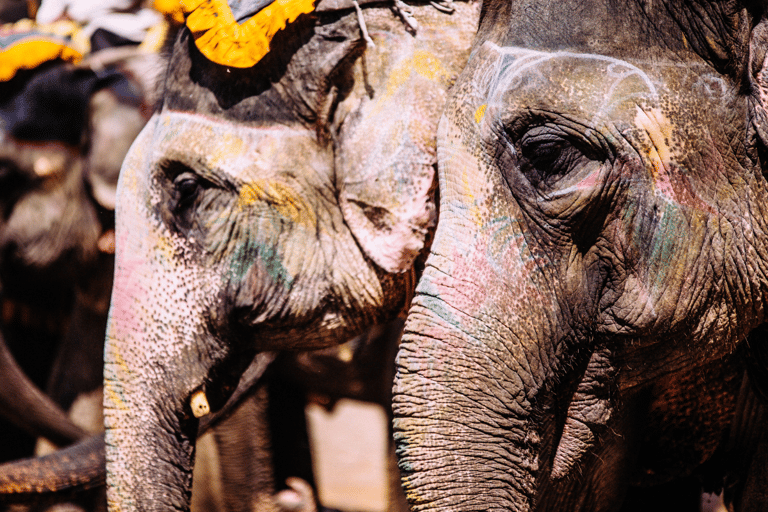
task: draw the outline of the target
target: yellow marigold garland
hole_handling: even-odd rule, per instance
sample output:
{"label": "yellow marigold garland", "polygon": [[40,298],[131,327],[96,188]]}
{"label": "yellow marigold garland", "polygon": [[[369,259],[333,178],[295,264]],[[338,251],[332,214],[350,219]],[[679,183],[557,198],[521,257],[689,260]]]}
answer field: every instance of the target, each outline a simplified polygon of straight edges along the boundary
{"label": "yellow marigold garland", "polygon": [[192,33],[197,47],[206,58],[218,64],[240,68],[252,67],[268,53],[273,36],[300,15],[314,11],[314,0],[276,0],[253,16],[242,24],[237,23],[226,1],[222,0],[181,0],[183,11],[187,13],[186,25]]}
{"label": "yellow marigold garland", "polygon": [[8,81],[14,77],[20,69],[33,69],[47,61],[58,59],[75,63],[80,61],[89,49],[89,43],[87,39],[82,37],[78,26],[70,22],[58,22],[47,25],[36,25],[32,20],[22,20],[14,24],[0,26],[0,82]]}

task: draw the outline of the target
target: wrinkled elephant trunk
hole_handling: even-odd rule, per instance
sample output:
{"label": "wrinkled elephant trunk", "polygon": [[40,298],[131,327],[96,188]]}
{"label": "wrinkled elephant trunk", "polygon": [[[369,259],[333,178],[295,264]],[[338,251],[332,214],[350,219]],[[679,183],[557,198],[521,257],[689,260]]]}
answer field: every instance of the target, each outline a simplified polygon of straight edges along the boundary
{"label": "wrinkled elephant trunk", "polygon": [[191,421],[190,409],[186,411],[188,418],[184,417],[184,404],[178,403],[176,386],[178,379],[156,362],[150,361],[138,348],[147,346],[146,339],[137,338],[139,332],[120,319],[113,306],[105,352],[104,414],[105,418],[108,497],[109,511],[187,510],[189,506],[196,425],[197,421]]}
{"label": "wrinkled elephant trunk", "polygon": [[[116,347],[118,340],[113,338],[108,340],[106,350],[105,381],[105,408],[107,478],[109,511],[188,510],[191,490],[194,447],[194,436],[190,435],[191,429],[182,429],[179,418],[166,401],[152,396],[151,383],[118,381],[116,376],[122,373],[126,364]],[[149,404],[162,404],[169,407],[166,413]],[[168,393],[166,400],[173,401],[172,393]],[[175,479],[169,479],[169,475],[174,475]]]}
{"label": "wrinkled elephant trunk", "polygon": [[[531,510],[538,480],[549,467],[553,448],[544,438],[541,422],[535,417],[543,406],[551,405],[552,393],[543,386],[558,364],[563,347],[563,314],[550,279],[550,261],[532,251],[525,238],[526,220],[514,207],[499,208],[497,204],[514,205],[508,189],[499,181],[489,184],[470,142],[450,147],[438,146],[441,207],[440,220],[431,252],[411,306],[399,354],[393,404],[399,460],[407,496],[414,510]],[[461,122],[441,121],[439,140],[462,140]]]}
{"label": "wrinkled elephant trunk", "polygon": [[[142,201],[120,203],[117,210],[115,278],[105,346],[104,384],[104,404],[108,497],[109,511],[188,510],[195,439],[198,425],[192,406],[206,408],[199,401],[193,404],[192,396],[210,384],[204,380],[217,357],[215,346],[204,352],[195,348],[194,341],[206,335],[202,310],[208,303],[197,294],[207,294],[206,286],[197,286],[197,275],[179,258],[169,257],[168,245],[182,242],[157,233],[154,215]],[[137,175],[148,152],[138,149],[129,153],[121,173],[119,192],[141,190],[147,186],[146,178]],[[151,136],[152,123],[134,143],[140,148],[147,146],[145,139]]]}
{"label": "wrinkled elephant trunk", "polygon": [[[429,321],[438,326],[441,319],[429,318],[434,313],[424,310],[424,303],[420,301],[411,310],[399,356],[394,401],[394,432],[403,485],[412,510],[504,510],[529,511],[538,469],[539,434],[529,423],[530,405],[521,387],[517,398],[510,389],[503,389],[501,380],[493,378],[488,372],[498,370],[478,367],[488,363],[484,355],[470,354],[466,347],[473,341],[459,335],[441,334],[442,338],[413,333],[414,324]],[[463,411],[479,411],[481,405],[483,412],[469,417]],[[466,493],[468,489],[479,492]]]}

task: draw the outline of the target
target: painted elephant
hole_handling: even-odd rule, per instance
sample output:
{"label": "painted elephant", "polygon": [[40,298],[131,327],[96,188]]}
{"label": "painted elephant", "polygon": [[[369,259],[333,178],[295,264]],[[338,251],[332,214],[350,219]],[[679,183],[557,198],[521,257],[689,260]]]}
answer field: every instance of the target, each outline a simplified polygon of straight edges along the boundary
{"label": "painted elephant", "polygon": [[466,59],[479,8],[476,4],[456,3],[451,17],[429,5],[395,8],[339,2],[321,4],[277,32],[264,58],[243,68],[215,62],[221,49],[240,45],[215,39],[228,34],[217,23],[234,22],[231,12],[193,12],[172,48],[162,104],[129,152],[120,176],[116,232],[116,273],[105,352],[105,406],[108,500],[111,510],[187,510],[198,417],[221,408],[255,351],[279,349],[314,349],[342,342],[369,326],[392,318],[407,304],[414,286],[415,265],[435,220],[433,188],[437,118],[448,87]]}
{"label": "painted elephant", "polygon": [[745,1],[490,1],[485,2],[470,60],[451,91],[438,131],[440,222],[408,316],[399,355],[394,398],[395,432],[405,491],[413,510],[615,511],[631,509],[626,493],[695,477],[710,489],[723,489],[734,510],[766,510],[766,409],[756,390],[765,389],[766,340],[760,333],[768,291],[768,183],[766,179],[766,56],[768,28],[764,3]]}
{"label": "painted elephant", "polygon": [[[0,383],[3,417],[26,429],[26,434],[2,422],[3,442],[0,461],[31,455],[36,436],[41,434],[57,444],[67,444],[85,433],[75,427],[49,402],[40,411],[35,404],[45,402],[45,397],[31,387],[11,356],[11,352],[36,385],[47,389],[52,401],[67,410],[81,394],[95,391],[98,398],[101,385],[103,341],[113,273],[113,216],[115,188],[123,156],[147,119],[142,82],[130,79],[119,69],[128,58],[106,60],[100,56],[98,73],[86,62],[79,66],[52,61],[31,70],[22,70],[10,80],[0,83],[0,276],[2,312],[0,332],[8,347],[3,349],[3,371]],[[146,61],[150,57],[134,53],[131,59]],[[99,429],[100,420],[89,428]]]}

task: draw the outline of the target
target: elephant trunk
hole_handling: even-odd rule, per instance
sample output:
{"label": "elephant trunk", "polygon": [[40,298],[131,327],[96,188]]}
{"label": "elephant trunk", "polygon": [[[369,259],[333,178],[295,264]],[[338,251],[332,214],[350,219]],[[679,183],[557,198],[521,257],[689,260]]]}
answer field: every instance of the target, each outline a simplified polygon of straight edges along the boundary
{"label": "elephant trunk", "polygon": [[18,426],[31,433],[43,436],[58,445],[67,445],[82,438],[87,437],[85,431],[73,424],[64,411],[46,395],[35,386],[24,373],[13,357],[5,342],[4,338],[0,332],[0,391],[0,407],[3,411],[5,417]]}
{"label": "elephant trunk", "polygon": [[477,340],[451,327],[435,313],[437,301],[419,295],[411,308],[399,354],[393,401],[394,432],[403,484],[413,511],[440,510],[506,510],[525,511],[530,510],[539,469],[540,433],[532,423],[532,398],[540,388],[534,376],[501,359],[503,355],[477,348]]}
{"label": "elephant trunk", "polygon": [[[219,354],[213,344],[200,343],[201,349],[194,343],[206,337],[203,309],[209,304],[200,297],[211,297],[206,287],[200,285],[200,277],[183,258],[170,258],[169,245],[185,243],[177,237],[158,231],[154,213],[144,200],[120,202],[117,207],[115,276],[107,329],[104,362],[104,405],[108,503],[110,511],[189,510],[194,446],[198,425],[192,406],[205,409],[204,401],[192,400],[193,395],[211,385],[205,379]],[[136,149],[126,157],[117,193],[140,192],[148,188],[148,178],[139,173],[151,152],[144,151],[153,129],[152,122],[134,143]]]}
{"label": "elephant trunk", "polygon": [[[108,495],[109,509],[113,511],[188,510],[191,490],[194,448],[199,418],[211,411],[204,392],[204,377],[209,371],[208,358],[192,348],[193,331],[184,328],[196,325],[189,311],[174,311],[169,315],[169,305],[157,299],[156,281],[146,279],[143,265],[121,260],[116,268],[116,285],[113,295],[105,349],[104,386],[104,405]],[[162,322],[149,320],[163,318]]]}
{"label": "elephant trunk", "polygon": [[[407,319],[399,354],[393,401],[395,433],[404,487],[413,510],[513,510],[520,512],[532,510],[540,479],[548,477],[554,448],[549,424],[540,420],[540,412],[552,408],[556,390],[547,389],[565,348],[564,314],[550,279],[547,259],[533,252],[525,237],[525,221],[501,183],[488,184],[470,144],[451,147],[439,146],[441,210],[435,239]],[[462,140],[456,124],[443,120],[440,130],[444,139]]]}
{"label": "elephant trunk", "polygon": [[175,393],[157,382],[134,374],[130,380],[125,376],[127,363],[121,351],[127,344],[113,328],[112,335],[107,341],[105,353],[105,393],[104,404],[107,475],[108,490],[107,495],[109,511],[189,510],[196,424],[183,416],[181,405],[176,403]]}
{"label": "elephant trunk", "polygon": [[0,465],[0,505],[19,504],[47,503],[51,501],[59,501],[85,491],[96,488],[104,484],[104,443],[102,435],[94,435],[67,448],[46,456],[10,462]]}

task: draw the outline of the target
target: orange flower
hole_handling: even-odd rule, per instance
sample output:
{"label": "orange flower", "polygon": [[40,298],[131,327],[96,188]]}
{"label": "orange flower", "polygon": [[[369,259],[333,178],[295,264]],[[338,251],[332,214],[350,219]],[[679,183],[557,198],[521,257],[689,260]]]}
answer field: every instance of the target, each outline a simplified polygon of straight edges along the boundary
{"label": "orange flower", "polygon": [[264,8],[242,24],[238,24],[225,0],[181,0],[182,10],[187,13],[186,24],[194,37],[196,46],[206,58],[218,64],[240,68],[251,67],[261,60],[270,48],[270,43],[274,35],[301,14],[312,12],[314,8],[314,0],[277,0]]}

